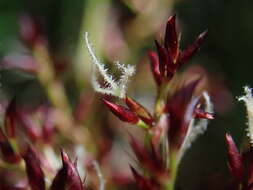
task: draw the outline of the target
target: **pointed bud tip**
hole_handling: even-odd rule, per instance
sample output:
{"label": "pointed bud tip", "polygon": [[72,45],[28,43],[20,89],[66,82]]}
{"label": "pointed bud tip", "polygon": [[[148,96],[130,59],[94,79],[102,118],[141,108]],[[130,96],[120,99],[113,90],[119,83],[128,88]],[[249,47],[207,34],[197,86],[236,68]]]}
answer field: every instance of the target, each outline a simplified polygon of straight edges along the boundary
{"label": "pointed bud tip", "polygon": [[229,133],[225,133],[225,137],[226,141],[233,141],[233,140],[230,134]]}
{"label": "pointed bud tip", "polygon": [[170,23],[175,22],[176,18],[176,14],[173,15],[168,18],[168,23]]}
{"label": "pointed bud tip", "polygon": [[136,113],[133,112],[129,109],[121,105],[115,104],[103,98],[102,99],[103,103],[109,108],[111,112],[115,115],[121,120],[125,122],[131,123],[132,124],[136,124],[139,120],[139,119]]}
{"label": "pointed bud tip", "polygon": [[208,33],[208,29],[207,29],[199,35],[200,40],[201,39],[205,39],[206,38]]}
{"label": "pointed bud tip", "polygon": [[69,159],[67,153],[61,148],[60,152],[61,150],[61,154],[62,162],[65,163],[69,161]]}

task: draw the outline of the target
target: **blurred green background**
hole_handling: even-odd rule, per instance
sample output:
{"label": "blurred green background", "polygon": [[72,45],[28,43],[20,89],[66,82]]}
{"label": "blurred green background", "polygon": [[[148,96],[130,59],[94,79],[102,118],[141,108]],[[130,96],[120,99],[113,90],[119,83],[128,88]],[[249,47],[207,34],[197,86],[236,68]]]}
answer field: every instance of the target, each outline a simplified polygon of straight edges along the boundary
{"label": "blurred green background", "polygon": [[[180,0],[176,1],[162,0],[38,0],[0,0],[0,56],[3,57],[14,52],[22,54],[26,51],[19,39],[19,17],[24,14],[31,14],[41,19],[44,33],[47,38],[51,55],[64,64],[64,69],[59,74],[66,84],[68,94],[73,104],[80,88],[90,92],[89,76],[90,66],[87,57],[83,37],[84,31],[88,31],[97,53],[109,64],[115,60],[121,60],[125,63],[137,64],[137,74],[134,80],[138,83],[130,87],[131,92],[140,99],[141,96],[152,97],[154,93],[154,84],[141,86],[145,81],[141,77],[147,66],[141,64],[147,64],[146,51],[154,48],[153,40],[155,36],[159,38],[163,33],[162,29],[168,16],[177,13],[179,29],[182,33],[182,47],[191,42],[201,32],[208,28],[209,32],[208,37],[201,50],[189,65],[201,65],[207,72],[213,84],[215,98],[218,106],[215,120],[211,122],[208,131],[195,142],[183,160],[179,173],[178,189],[224,189],[224,176],[226,180],[228,175],[224,142],[224,133],[228,130],[235,138],[236,142],[241,143],[245,135],[246,119],[244,104],[236,102],[236,97],[241,95],[245,84],[253,87],[253,77],[252,73],[253,67],[251,62],[253,46],[253,1],[247,0],[240,1],[234,0]],[[27,102],[37,101],[43,97],[41,89],[37,81],[28,75],[6,69],[1,69],[1,96],[11,97],[15,94],[20,95]]]}

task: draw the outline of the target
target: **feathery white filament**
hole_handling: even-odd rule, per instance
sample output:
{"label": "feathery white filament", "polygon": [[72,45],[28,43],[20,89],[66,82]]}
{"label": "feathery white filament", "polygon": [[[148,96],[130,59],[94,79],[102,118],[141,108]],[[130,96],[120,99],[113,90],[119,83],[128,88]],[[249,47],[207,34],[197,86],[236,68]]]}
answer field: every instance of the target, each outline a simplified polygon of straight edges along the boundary
{"label": "feathery white filament", "polygon": [[[88,33],[86,31],[85,36],[85,41],[87,49],[92,60],[93,65],[92,82],[93,87],[97,92],[105,94],[112,95],[116,96],[120,98],[124,98],[126,94],[127,83],[129,82],[129,78],[135,73],[135,67],[133,66],[120,64],[119,62],[116,62],[116,65],[118,68],[122,73],[119,80],[115,81],[112,76],[113,75],[108,74],[107,70],[103,64],[99,61],[94,52],[89,41],[88,37]],[[98,69],[99,73],[101,74],[105,81],[109,86],[107,87],[101,87],[101,86],[97,81],[96,73],[96,69]]]}
{"label": "feathery white filament", "polygon": [[[196,123],[195,124],[195,119],[192,119],[189,125],[187,133],[183,143],[181,147],[180,152],[179,159],[181,159],[185,152],[191,145],[198,136],[202,134],[206,131],[209,120],[207,119],[201,119]],[[213,105],[207,92],[203,92],[203,96],[205,101],[205,105],[204,110],[205,112],[212,113],[214,112],[213,107]]]}
{"label": "feathery white filament", "polygon": [[238,98],[239,101],[244,101],[247,111],[248,123],[247,134],[249,137],[252,145],[253,143],[253,102],[252,91],[250,87],[246,86],[244,88],[245,95]]}

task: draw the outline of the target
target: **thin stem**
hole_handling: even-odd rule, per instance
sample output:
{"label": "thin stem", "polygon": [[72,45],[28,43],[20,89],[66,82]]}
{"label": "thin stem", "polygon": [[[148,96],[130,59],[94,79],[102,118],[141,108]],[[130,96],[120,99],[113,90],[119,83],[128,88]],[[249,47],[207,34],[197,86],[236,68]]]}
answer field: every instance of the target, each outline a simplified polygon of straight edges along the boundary
{"label": "thin stem", "polygon": [[165,189],[168,190],[174,190],[175,186],[175,184],[177,176],[178,163],[177,160],[177,153],[176,151],[172,151],[170,154],[170,170],[171,174],[170,172],[171,175],[166,185],[165,184]]}

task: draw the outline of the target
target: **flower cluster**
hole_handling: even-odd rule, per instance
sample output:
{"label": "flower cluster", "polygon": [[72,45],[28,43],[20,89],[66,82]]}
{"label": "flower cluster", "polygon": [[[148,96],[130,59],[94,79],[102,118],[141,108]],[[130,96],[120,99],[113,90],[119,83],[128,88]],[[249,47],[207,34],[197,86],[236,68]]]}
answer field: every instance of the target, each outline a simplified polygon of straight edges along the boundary
{"label": "flower cluster", "polygon": [[[118,96],[114,93],[106,93],[94,87],[97,92],[101,92],[105,94],[110,94],[120,98],[127,105],[125,106],[111,102],[108,98],[103,98],[102,100],[112,113],[118,117],[121,121],[136,125],[144,130],[144,133],[147,138],[144,144],[131,135],[130,142],[131,146],[139,164],[138,167],[144,172],[140,173],[133,167],[131,167],[132,172],[140,188],[140,189],[151,190],[167,188],[168,189],[173,189],[176,177],[177,169],[179,163],[184,153],[196,137],[204,132],[207,126],[207,120],[213,119],[213,111],[211,102],[207,92],[197,94],[196,89],[202,77],[185,82],[173,80],[176,73],[183,64],[187,63],[199,48],[206,36],[207,32],[200,34],[195,41],[184,50],[179,50],[180,39],[176,29],[176,16],[174,15],[168,19],[163,45],[155,41],[157,52],[151,51],[149,53],[151,64],[151,68],[157,87],[157,97],[153,114],[152,114],[143,106],[138,102],[126,95],[122,96]],[[104,67],[94,59],[94,53],[90,52],[94,65],[99,65],[98,68],[102,68],[100,72],[106,81],[110,84],[109,89],[113,86],[108,79],[113,78],[107,74],[103,74]],[[172,88],[172,82],[177,83],[177,88]],[[90,53],[89,43],[86,43]]]}

